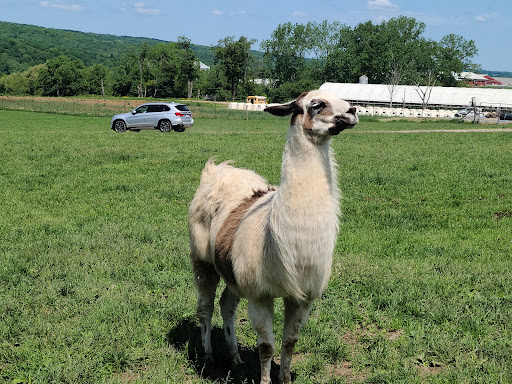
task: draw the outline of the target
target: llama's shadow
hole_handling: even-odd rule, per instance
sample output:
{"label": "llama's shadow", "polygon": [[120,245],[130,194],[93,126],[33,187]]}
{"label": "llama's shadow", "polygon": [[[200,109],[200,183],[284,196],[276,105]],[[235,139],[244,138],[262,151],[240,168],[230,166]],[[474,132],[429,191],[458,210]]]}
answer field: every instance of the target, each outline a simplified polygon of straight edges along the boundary
{"label": "llama's shadow", "polygon": [[[215,327],[212,330],[212,345],[214,362],[207,361],[204,357],[201,339],[200,329],[194,321],[189,319],[184,319],[175,327],[168,332],[166,339],[169,344],[179,351],[186,352],[190,367],[194,369],[197,375],[209,380],[236,384],[241,383],[249,384],[252,383],[259,383],[260,379],[260,364],[258,351],[256,347],[249,348],[239,345],[240,355],[244,363],[237,365],[233,365],[228,357],[228,353],[222,329]],[[272,361],[271,376],[272,382],[278,382],[279,365]]]}

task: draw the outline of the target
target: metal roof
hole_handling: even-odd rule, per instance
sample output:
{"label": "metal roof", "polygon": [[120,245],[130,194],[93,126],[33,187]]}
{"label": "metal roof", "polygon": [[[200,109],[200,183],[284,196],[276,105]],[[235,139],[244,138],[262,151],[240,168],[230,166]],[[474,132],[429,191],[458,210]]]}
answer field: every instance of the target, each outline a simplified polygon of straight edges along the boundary
{"label": "metal roof", "polygon": [[[501,106],[512,107],[512,89],[481,88],[475,87],[468,88],[462,87],[432,87],[431,94],[427,104],[431,106],[446,106],[461,107],[470,105],[474,97],[478,105],[496,107]],[[334,83],[324,83],[319,89],[329,91],[342,99],[354,102],[371,103],[391,103],[390,86],[383,84]],[[418,87],[407,85],[397,85],[394,90],[393,99],[394,104],[407,104],[422,105],[422,100],[418,91]],[[424,91],[427,87],[420,87]]]}

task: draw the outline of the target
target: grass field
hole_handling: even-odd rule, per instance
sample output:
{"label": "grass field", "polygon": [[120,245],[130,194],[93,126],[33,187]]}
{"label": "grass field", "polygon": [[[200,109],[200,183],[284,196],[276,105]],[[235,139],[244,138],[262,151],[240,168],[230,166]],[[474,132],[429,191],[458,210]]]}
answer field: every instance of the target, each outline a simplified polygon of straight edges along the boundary
{"label": "grass field", "polygon": [[[255,334],[249,325],[245,301],[240,306],[237,333],[245,364],[232,370],[222,354],[224,350],[219,310],[214,314],[214,353],[219,354],[215,366],[203,363],[194,312],[196,296],[188,260],[187,210],[199,180],[202,165],[210,157],[236,160],[236,166],[252,168],[276,185],[279,181],[280,163],[288,120],[260,114],[245,120],[197,117],[195,126],[181,134],[150,132],[116,134],[109,129],[110,117],[88,117],[1,110],[0,119],[0,383],[250,383],[260,379]],[[341,230],[334,257],[332,278],[323,298],[316,303],[299,340],[292,367],[296,383],[512,383],[512,183],[512,132],[385,134],[377,131],[472,128],[467,124],[432,122],[361,122],[355,129],[332,139],[340,167],[340,185],[343,192]],[[275,332],[279,344],[282,326],[282,302],[276,302]],[[276,355],[272,376],[275,380],[279,362]]]}

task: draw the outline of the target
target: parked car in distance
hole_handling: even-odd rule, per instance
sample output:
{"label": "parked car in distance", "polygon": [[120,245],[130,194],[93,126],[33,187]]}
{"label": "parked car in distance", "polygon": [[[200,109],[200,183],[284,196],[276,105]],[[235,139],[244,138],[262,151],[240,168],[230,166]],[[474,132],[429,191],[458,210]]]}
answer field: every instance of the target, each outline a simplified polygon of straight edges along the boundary
{"label": "parked car in distance", "polygon": [[120,133],[128,130],[137,132],[143,129],[157,129],[163,132],[169,132],[173,130],[177,132],[182,132],[187,128],[193,126],[193,120],[191,112],[185,104],[171,102],[169,103],[147,103],[139,106],[131,112],[116,115],[112,117],[111,124],[111,129]]}
{"label": "parked car in distance", "polygon": [[471,111],[467,109],[460,109],[460,111],[459,109],[455,115],[455,117],[464,117]]}
{"label": "parked car in distance", "polygon": [[500,116],[500,120],[512,120],[512,113],[501,113]]}

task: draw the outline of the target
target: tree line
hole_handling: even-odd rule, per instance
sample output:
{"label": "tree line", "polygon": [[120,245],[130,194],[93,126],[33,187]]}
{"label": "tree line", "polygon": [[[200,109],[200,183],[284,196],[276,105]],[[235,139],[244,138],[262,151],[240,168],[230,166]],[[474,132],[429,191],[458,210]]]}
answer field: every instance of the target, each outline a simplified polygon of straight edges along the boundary
{"label": "tree line", "polygon": [[375,24],[370,21],[350,27],[337,22],[328,22],[300,24],[285,23],[278,26],[267,40],[260,43],[263,59],[259,61],[250,50],[255,41],[243,36],[239,38],[227,37],[211,47],[215,63],[209,71],[201,71],[190,40],[182,35],[177,42],[140,45],[137,49],[124,55],[115,67],[110,68],[102,64],[85,65],[82,61],[61,54],[25,71],[0,77],[0,93],[6,94],[55,96],[96,95],[155,97],[208,97],[218,100],[240,99],[252,94],[265,94],[273,101],[281,102],[295,97],[304,90],[316,88],[324,82],[357,82],[361,75],[366,75],[371,83],[388,84],[391,94],[395,85],[408,84],[423,86],[458,86],[452,74],[480,68],[471,61],[478,51],[474,42],[454,34],[447,35],[437,42],[424,37],[426,25],[412,18],[402,16]]}

